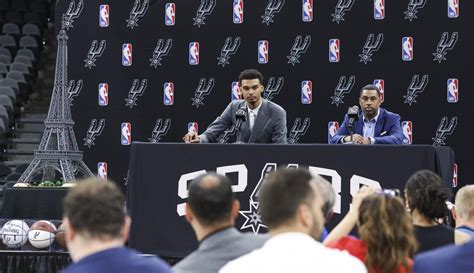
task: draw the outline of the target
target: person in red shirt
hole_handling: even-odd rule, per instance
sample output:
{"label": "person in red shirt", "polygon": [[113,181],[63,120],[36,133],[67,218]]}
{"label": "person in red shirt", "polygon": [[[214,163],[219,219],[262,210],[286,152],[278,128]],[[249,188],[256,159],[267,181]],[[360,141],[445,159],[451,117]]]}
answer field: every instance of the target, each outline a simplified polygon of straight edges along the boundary
{"label": "person in red shirt", "polygon": [[[333,229],[323,243],[329,247],[346,250],[352,255],[364,262],[368,269],[369,273],[411,273],[413,266],[413,258],[417,245],[413,230],[413,226],[402,200],[391,191],[376,193],[375,189],[364,187],[359,192],[354,198],[351,209],[341,222]],[[358,231],[360,239],[348,235],[351,230],[358,224]]]}

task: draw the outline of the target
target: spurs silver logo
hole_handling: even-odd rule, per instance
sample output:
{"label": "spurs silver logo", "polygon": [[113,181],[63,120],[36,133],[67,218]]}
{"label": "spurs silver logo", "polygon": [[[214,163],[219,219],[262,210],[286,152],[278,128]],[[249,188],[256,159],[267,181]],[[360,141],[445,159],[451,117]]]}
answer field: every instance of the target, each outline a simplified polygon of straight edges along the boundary
{"label": "spurs silver logo", "polygon": [[452,50],[457,42],[458,38],[458,32],[453,32],[451,36],[450,36],[448,32],[444,32],[442,35],[440,40],[437,46],[436,52],[433,53],[434,57],[433,61],[437,61],[440,63],[444,60],[446,60],[446,56],[447,52],[448,51]]}
{"label": "spurs silver logo", "polygon": [[240,227],[241,231],[246,229],[251,228],[254,234],[259,233],[260,228],[267,228],[267,226],[263,224],[260,214],[259,208],[258,195],[260,189],[269,174],[277,169],[277,163],[267,163],[262,170],[260,179],[254,189],[250,196],[249,201],[249,210],[245,211],[238,211],[245,219],[245,223]]}
{"label": "spurs silver logo", "polygon": [[105,126],[105,119],[100,119],[99,123],[97,125],[97,119],[92,119],[85,138],[83,138],[84,142],[84,146],[88,146],[89,148],[93,145],[95,145],[94,140],[95,142],[96,137],[100,136]]}
{"label": "spurs silver logo", "polygon": [[141,0],[135,0],[132,10],[131,10],[129,15],[129,19],[126,20],[127,24],[127,27],[133,28],[138,26],[138,24],[139,18],[143,17],[147,11],[149,6],[149,0],[143,0],[143,2],[141,5]]}
{"label": "spurs silver logo", "polygon": [[217,142],[222,144],[223,143],[227,143],[230,137],[236,134],[237,131],[236,130],[234,125],[226,130],[217,138]]}
{"label": "spurs silver logo", "polygon": [[407,95],[402,96],[405,98],[404,104],[405,102],[411,106],[413,103],[417,103],[416,99],[419,94],[423,92],[427,85],[429,81],[429,75],[426,74],[422,76],[421,80],[420,82],[419,75],[415,74],[413,76],[409,86],[407,90]]}
{"label": "spurs silver logo", "polygon": [[216,0],[201,0],[200,6],[199,7],[196,13],[196,17],[192,19],[195,21],[193,25],[197,25],[199,27],[205,24],[205,22],[206,16],[210,15],[213,11],[216,5]]}
{"label": "spurs silver logo", "polygon": [[171,126],[171,119],[166,119],[163,123],[163,119],[159,118],[161,119],[157,119],[156,123],[152,132],[152,137],[148,139],[150,142],[155,143],[160,142],[161,138],[168,133],[168,131]]}
{"label": "spurs silver logo", "polygon": [[62,29],[70,30],[69,29],[69,28],[73,28],[73,24],[74,20],[78,18],[80,15],[83,9],[84,5],[83,0],[79,0],[79,1],[76,7],[76,5],[74,0],[70,2],[68,9],[62,16]]}
{"label": "spurs silver logo", "polygon": [[213,88],[215,83],[215,78],[210,78],[207,82],[206,78],[201,78],[197,87],[195,91],[195,94],[193,98],[191,98],[192,102],[192,105],[196,106],[198,109],[200,105],[204,105],[203,102],[204,98],[210,94]]}
{"label": "spurs silver logo", "polygon": [[172,47],[173,40],[171,39],[167,39],[165,44],[165,39],[159,39],[155,48],[153,52],[153,56],[150,60],[150,66],[152,66],[155,68],[162,65],[161,62],[163,58],[164,57],[168,55],[170,50]]}
{"label": "spurs silver logo", "polygon": [[335,8],[335,12],[333,15],[332,13],[333,19],[332,21],[335,21],[338,25],[341,21],[345,21],[344,16],[346,12],[347,11],[351,10],[355,1],[356,0],[339,0]]}
{"label": "spurs silver logo", "polygon": [[297,144],[302,136],[305,135],[310,125],[310,118],[305,118],[302,124],[302,118],[296,118],[292,127],[290,131],[290,135],[288,139],[288,143],[291,144]]}
{"label": "spurs silver logo", "polygon": [[220,56],[217,58],[218,62],[218,65],[222,65],[223,68],[226,64],[229,64],[229,60],[231,56],[235,54],[239,48],[241,41],[240,37],[236,37],[233,41],[232,37],[227,37],[225,41],[224,45],[221,50]]}
{"label": "spurs silver logo", "polygon": [[383,33],[378,34],[376,39],[374,40],[375,35],[372,33],[368,35],[368,36],[362,52],[362,53],[358,55],[361,57],[360,62],[364,62],[366,64],[372,60],[373,53],[378,51],[383,42]]}
{"label": "spurs silver logo", "polygon": [[84,59],[85,63],[85,67],[87,67],[90,69],[94,66],[96,66],[95,62],[97,58],[101,57],[106,47],[106,40],[101,40],[100,44],[98,45],[97,46],[98,41],[97,40],[93,40],[92,42],[89,50],[86,59]]}
{"label": "spurs silver logo", "polygon": [[436,136],[431,139],[434,141],[433,146],[435,146],[446,145],[445,141],[447,136],[451,135],[454,131],[457,125],[457,117],[452,117],[449,122],[449,125],[448,122],[448,117],[442,117],[442,118],[436,132]]}
{"label": "spurs silver logo", "polygon": [[71,106],[73,105],[72,102],[76,96],[77,97],[79,95],[82,89],[83,85],[83,80],[78,80],[77,82],[74,80],[70,80],[68,85],[67,88],[68,99]]}
{"label": "spurs silver logo", "polygon": [[332,100],[331,104],[336,104],[337,108],[340,104],[342,104],[345,102],[343,101],[345,94],[346,94],[350,93],[355,83],[355,76],[351,75],[347,81],[346,76],[341,76],[335,89],[334,94],[331,98]]}
{"label": "spurs silver logo", "polygon": [[271,101],[273,98],[273,96],[279,94],[284,84],[284,77],[279,77],[278,80],[277,79],[275,83],[275,77],[270,77],[265,88],[263,95],[264,99]]}
{"label": "spurs silver logo", "polygon": [[125,98],[126,103],[126,107],[130,107],[130,109],[137,105],[137,101],[138,97],[142,96],[144,93],[147,86],[147,79],[144,79],[140,81],[139,79],[134,79],[134,80],[128,94],[128,98]]}
{"label": "spurs silver logo", "polygon": [[285,3],[285,0],[269,0],[265,10],[265,14],[261,16],[262,18],[262,23],[267,25],[268,26],[272,23],[274,22],[273,18],[277,12],[278,14],[282,9]]}
{"label": "spurs silver logo", "polygon": [[310,35],[306,35],[303,42],[303,37],[299,34],[295,39],[295,41],[290,51],[290,55],[288,57],[287,55],[288,61],[288,63],[293,65],[293,67],[296,63],[300,63],[299,58],[300,60],[301,55],[305,53],[308,49],[311,43],[311,37]]}
{"label": "spurs silver logo", "polygon": [[404,12],[405,16],[405,19],[409,20],[410,22],[414,19],[415,19],[419,18],[417,16],[418,11],[424,7],[427,1],[425,0],[410,0],[408,4],[408,7],[407,11]]}

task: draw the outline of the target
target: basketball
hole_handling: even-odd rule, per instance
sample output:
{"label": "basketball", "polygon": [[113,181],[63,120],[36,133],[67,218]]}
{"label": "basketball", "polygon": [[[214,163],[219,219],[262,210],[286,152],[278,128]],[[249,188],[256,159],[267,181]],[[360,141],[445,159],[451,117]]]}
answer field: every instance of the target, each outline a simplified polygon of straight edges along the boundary
{"label": "basketball", "polygon": [[56,233],[56,240],[59,245],[62,249],[67,249],[66,244],[66,239],[65,226],[63,222],[59,227]]}
{"label": "basketball", "polygon": [[19,220],[11,220],[4,224],[1,230],[3,244],[9,248],[17,248],[23,246],[27,240],[27,236],[29,228],[27,224],[23,221]]}
{"label": "basketball", "polygon": [[33,247],[40,249],[45,248],[51,245],[55,238],[56,232],[56,228],[54,224],[48,221],[41,220],[34,223],[30,228],[28,233],[28,237],[29,241]]}

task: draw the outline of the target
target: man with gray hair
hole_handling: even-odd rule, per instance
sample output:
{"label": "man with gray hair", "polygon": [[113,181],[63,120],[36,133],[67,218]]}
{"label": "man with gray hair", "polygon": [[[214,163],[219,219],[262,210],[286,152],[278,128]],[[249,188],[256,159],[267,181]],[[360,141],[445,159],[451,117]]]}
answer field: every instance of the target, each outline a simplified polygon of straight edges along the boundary
{"label": "man with gray hair", "polygon": [[[323,209],[322,207],[324,219],[325,220],[324,224],[328,224],[331,219],[333,215],[333,210],[334,208],[336,195],[331,183],[325,179],[324,179],[319,176],[315,176],[315,180],[318,184],[321,191],[321,194],[323,198]],[[324,239],[328,236],[328,232],[325,226],[323,226],[323,230],[321,236],[320,241],[324,241]]]}
{"label": "man with gray hair", "polygon": [[457,192],[455,200],[455,208],[451,210],[456,223],[456,230],[460,231],[469,235],[474,239],[474,185],[468,185],[463,187]]}

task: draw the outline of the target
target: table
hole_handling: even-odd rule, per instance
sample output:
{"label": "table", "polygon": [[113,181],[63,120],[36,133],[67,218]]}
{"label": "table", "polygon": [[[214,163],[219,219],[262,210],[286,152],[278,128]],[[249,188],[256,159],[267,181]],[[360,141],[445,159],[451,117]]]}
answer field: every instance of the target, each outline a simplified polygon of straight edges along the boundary
{"label": "table", "polygon": [[255,196],[263,176],[278,167],[285,166],[293,167],[308,166],[311,172],[322,175],[330,181],[337,193],[335,209],[336,214],[331,223],[336,223],[349,210],[351,195],[355,194],[361,185],[370,185],[385,188],[394,188],[403,189],[406,181],[412,173],[420,169],[428,169],[436,172],[442,176],[447,186],[451,185],[453,177],[454,153],[449,147],[436,147],[424,145],[385,146],[381,145],[319,145],[315,144],[285,145],[245,144],[199,144],[163,143],[147,143],[133,142],[131,149],[127,199],[132,222],[129,246],[145,253],[171,257],[183,257],[196,248],[197,244],[193,231],[183,216],[188,184],[194,178],[207,171],[211,171],[227,175],[233,182],[233,188],[241,205],[240,214],[236,221],[236,227],[245,232],[265,232],[266,228],[257,219],[258,200]]}

